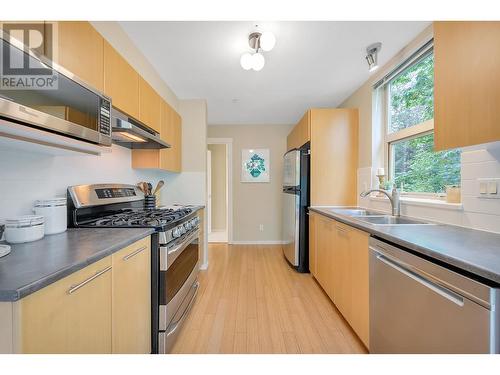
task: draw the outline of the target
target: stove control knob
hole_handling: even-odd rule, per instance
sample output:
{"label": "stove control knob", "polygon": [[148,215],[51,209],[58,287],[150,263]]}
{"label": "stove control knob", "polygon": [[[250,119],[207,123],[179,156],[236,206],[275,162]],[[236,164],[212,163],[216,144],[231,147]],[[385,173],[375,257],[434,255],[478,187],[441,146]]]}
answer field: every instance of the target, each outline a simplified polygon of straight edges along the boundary
{"label": "stove control knob", "polygon": [[186,233],[186,229],[185,229],[184,225],[182,225],[178,227],[181,234],[181,235]]}
{"label": "stove control knob", "polygon": [[192,227],[195,228],[197,227],[197,223],[196,219],[192,219],[190,223],[191,223]]}
{"label": "stove control knob", "polygon": [[172,230],[172,234],[173,238],[177,238],[180,237],[181,233],[180,234],[179,228],[175,228]]}
{"label": "stove control knob", "polygon": [[192,223],[190,221],[186,223],[185,222],[185,226],[187,230],[191,230],[192,228]]}

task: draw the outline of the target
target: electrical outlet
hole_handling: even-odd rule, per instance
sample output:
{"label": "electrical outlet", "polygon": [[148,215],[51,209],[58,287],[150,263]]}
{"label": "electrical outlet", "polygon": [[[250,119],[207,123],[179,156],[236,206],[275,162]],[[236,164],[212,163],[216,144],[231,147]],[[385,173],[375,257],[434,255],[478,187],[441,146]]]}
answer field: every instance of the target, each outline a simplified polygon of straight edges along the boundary
{"label": "electrical outlet", "polygon": [[265,225],[261,224],[259,225],[259,229],[261,232],[264,231],[264,226]]}

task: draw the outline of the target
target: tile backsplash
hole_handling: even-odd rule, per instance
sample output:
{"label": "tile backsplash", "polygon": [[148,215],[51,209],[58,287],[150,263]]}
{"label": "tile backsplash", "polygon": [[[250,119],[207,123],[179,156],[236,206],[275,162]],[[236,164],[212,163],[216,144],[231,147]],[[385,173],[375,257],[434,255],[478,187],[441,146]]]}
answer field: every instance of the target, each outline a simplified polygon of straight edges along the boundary
{"label": "tile backsplash", "polygon": [[[418,203],[402,202],[402,214],[471,228],[500,233],[500,199],[480,197],[479,188],[480,179],[491,179],[500,178],[500,143],[495,143],[464,148],[462,152],[461,165],[462,208],[444,205],[419,205]],[[363,190],[365,186],[377,186],[371,167],[358,169],[358,194]],[[360,206],[380,209],[389,212],[390,208],[389,202],[375,199],[363,198],[357,198]]]}

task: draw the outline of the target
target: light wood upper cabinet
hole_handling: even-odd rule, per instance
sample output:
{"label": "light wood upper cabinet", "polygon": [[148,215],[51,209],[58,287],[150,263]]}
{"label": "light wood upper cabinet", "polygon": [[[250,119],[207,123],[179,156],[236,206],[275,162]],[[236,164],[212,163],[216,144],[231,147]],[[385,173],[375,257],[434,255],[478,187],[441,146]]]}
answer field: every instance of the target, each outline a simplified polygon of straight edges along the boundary
{"label": "light wood upper cabinet", "polygon": [[107,257],[67,277],[20,300],[15,307],[19,314],[19,325],[20,331],[16,333],[14,347],[17,353],[111,353],[111,338],[112,334],[111,319],[111,296],[112,290],[111,267],[111,257]]}
{"label": "light wood upper cabinet", "polygon": [[139,119],[139,75],[128,63],[108,42],[104,41],[104,90],[105,94],[111,97],[113,106],[119,109],[130,116]]}
{"label": "light wood upper cabinet", "polygon": [[311,124],[310,189],[311,206],[355,205],[357,201],[358,138],[358,109],[311,109]]}
{"label": "light wood upper cabinet", "polygon": [[160,96],[156,92],[142,77],[139,77],[139,120],[143,123],[159,133],[161,132],[162,100]]}
{"label": "light wood upper cabinet", "polygon": [[161,124],[161,129],[160,134],[162,139],[166,142],[170,144],[170,148],[158,150],[132,150],[132,168],[159,169],[174,172],[181,172],[182,168],[182,120],[179,114],[165,102],[162,101]]}
{"label": "light wood upper cabinet", "polygon": [[311,122],[311,112],[309,109],[304,115],[297,125],[293,128],[291,132],[287,138],[287,150],[296,149],[301,147],[310,140]]}
{"label": "light wood upper cabinet", "polygon": [[47,24],[53,24],[57,30],[56,37],[57,45],[54,50],[55,62],[76,75],[91,86],[101,91],[104,91],[104,39],[92,26],[89,22],[79,21],[61,21],[59,22],[47,22]]}
{"label": "light wood upper cabinet", "polygon": [[148,237],[113,254],[112,259],[113,270],[112,275],[113,286],[112,309],[112,352],[127,354],[151,354],[151,263],[150,238]]}
{"label": "light wood upper cabinet", "polygon": [[310,161],[310,200],[312,206],[355,205],[357,201],[358,136],[358,109],[349,109],[314,108],[307,111],[299,123],[292,129],[287,139],[287,149],[299,148],[309,141],[311,154]]}
{"label": "light wood upper cabinet", "polygon": [[468,22],[434,22],[435,89],[434,96],[434,118],[435,150],[441,150],[478,144],[500,140],[500,22]]}
{"label": "light wood upper cabinet", "polygon": [[176,172],[180,172],[182,167],[182,119],[178,113],[166,103],[164,102],[162,122],[162,138],[171,145],[171,149],[162,149],[160,152],[160,157],[161,169]]}

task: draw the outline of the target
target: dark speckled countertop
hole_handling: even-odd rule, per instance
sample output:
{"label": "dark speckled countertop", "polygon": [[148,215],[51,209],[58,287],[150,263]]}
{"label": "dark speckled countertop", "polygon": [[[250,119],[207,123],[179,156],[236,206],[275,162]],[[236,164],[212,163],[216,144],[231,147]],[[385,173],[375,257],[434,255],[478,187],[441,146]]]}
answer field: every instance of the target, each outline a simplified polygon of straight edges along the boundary
{"label": "dark speckled countertop", "polygon": [[373,236],[420,254],[495,283],[500,285],[500,234],[493,233],[444,224],[430,225],[387,225],[377,226],[358,220],[354,217],[340,214],[333,212],[331,207],[309,207],[310,210],[324,215],[367,232]]}
{"label": "dark speckled countertop", "polygon": [[147,228],[115,228],[91,229],[80,228],[71,229],[61,234],[46,236],[41,240],[30,243],[11,245],[11,253],[4,257],[0,258],[0,301],[16,301],[97,261],[153,233],[155,229]]}

